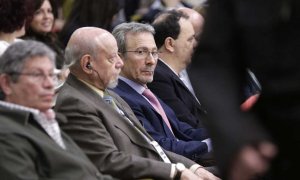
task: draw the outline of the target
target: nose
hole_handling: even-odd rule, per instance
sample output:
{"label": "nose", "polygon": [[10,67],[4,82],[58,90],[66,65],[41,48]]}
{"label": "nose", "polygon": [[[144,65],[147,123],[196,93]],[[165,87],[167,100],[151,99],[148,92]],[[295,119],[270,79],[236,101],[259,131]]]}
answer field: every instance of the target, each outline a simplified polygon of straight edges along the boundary
{"label": "nose", "polygon": [[49,18],[53,15],[51,14],[53,13],[46,11],[43,12],[43,17],[48,19]]}
{"label": "nose", "polygon": [[55,84],[55,80],[50,76],[49,75],[45,75],[44,81],[43,82],[43,86],[48,89],[50,89],[54,88]]}
{"label": "nose", "polygon": [[117,59],[116,66],[118,68],[122,68],[124,66],[124,62],[123,61],[120,57],[121,56],[117,55]]}
{"label": "nose", "polygon": [[158,58],[154,58],[152,54],[152,53],[149,52],[148,56],[146,58],[146,63],[149,64],[155,64]]}

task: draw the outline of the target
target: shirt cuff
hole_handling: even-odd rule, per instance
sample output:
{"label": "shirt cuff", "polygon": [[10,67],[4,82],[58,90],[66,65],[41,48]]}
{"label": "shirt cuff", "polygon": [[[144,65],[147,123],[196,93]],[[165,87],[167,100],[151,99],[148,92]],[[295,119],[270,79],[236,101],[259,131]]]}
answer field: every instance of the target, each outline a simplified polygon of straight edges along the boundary
{"label": "shirt cuff", "polygon": [[210,138],[206,139],[200,142],[202,142],[206,143],[206,144],[208,148],[208,150],[207,148],[208,152],[211,152],[212,151],[212,147],[211,140]]}
{"label": "shirt cuff", "polygon": [[170,177],[172,179],[174,179],[176,175],[176,169],[175,164],[171,164],[171,168]]}
{"label": "shirt cuff", "polygon": [[204,167],[198,164],[195,164],[193,165],[188,169],[191,170],[194,174],[198,168],[200,168]]}

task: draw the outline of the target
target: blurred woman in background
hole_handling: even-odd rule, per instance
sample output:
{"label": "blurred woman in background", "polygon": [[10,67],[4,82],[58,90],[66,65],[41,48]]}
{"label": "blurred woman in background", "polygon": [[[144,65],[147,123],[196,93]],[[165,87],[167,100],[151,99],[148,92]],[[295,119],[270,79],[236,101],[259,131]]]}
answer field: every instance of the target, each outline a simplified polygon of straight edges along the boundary
{"label": "blurred woman in background", "polygon": [[54,50],[55,51],[57,55],[56,60],[56,65],[58,69],[62,68],[64,64],[64,58],[63,51],[59,42],[57,39],[57,35],[54,33],[52,31],[54,24],[55,19],[57,16],[57,8],[56,4],[54,0],[35,0],[34,3],[34,14],[30,21],[26,24],[26,33],[24,37],[23,35],[23,39],[30,39],[40,41],[44,43]]}

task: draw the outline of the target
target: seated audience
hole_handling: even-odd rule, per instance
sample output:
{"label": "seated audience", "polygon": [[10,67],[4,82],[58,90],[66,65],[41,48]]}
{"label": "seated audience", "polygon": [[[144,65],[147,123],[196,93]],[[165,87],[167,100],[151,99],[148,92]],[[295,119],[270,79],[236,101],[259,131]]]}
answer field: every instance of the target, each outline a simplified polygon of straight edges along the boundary
{"label": "seated audience", "polygon": [[181,7],[191,7],[191,5],[190,4],[185,2],[182,0],[153,0],[153,2],[148,9],[148,11],[144,14],[142,16],[140,20],[140,22],[145,22],[150,23],[154,20],[156,15],[162,12],[167,10],[174,9]]}
{"label": "seated audience", "polygon": [[112,29],[112,24],[113,20],[117,17],[117,15],[121,8],[121,4],[120,0],[77,0],[72,3],[73,4],[67,19],[64,26],[62,30],[59,34],[59,38],[64,47],[66,46],[73,32],[77,29],[82,27],[89,26],[97,27],[111,31]]}
{"label": "seated audience", "polygon": [[84,27],[76,30],[72,35],[65,51],[66,59],[70,66],[70,73],[58,96],[55,110],[62,113],[67,116],[68,121],[62,121],[61,126],[75,141],[83,150],[93,162],[100,171],[122,179],[139,179],[143,178],[162,179],[217,179],[215,176],[194,162],[182,156],[163,150],[152,138],[141,125],[129,106],[117,95],[106,88],[112,88],[116,86],[118,82],[118,76],[123,66],[123,62],[118,55],[118,50],[117,43],[114,37],[106,30],[94,27]]}
{"label": "seated audience", "polygon": [[57,118],[51,107],[54,94],[54,86],[56,75],[54,72],[55,64],[55,53],[45,45],[39,42],[33,41],[24,41],[12,44],[4,53],[0,59],[0,91],[4,96],[4,100],[0,102],[0,167],[1,179],[35,180],[40,179],[59,180],[57,179],[88,180],[107,180],[112,178],[99,173],[95,167],[80,149],[65,133],[61,131],[56,120]]}
{"label": "seated audience", "polygon": [[188,19],[188,16],[180,12],[173,10],[167,11],[159,15],[152,24],[156,32],[154,38],[159,52],[159,59],[154,73],[153,80],[148,86],[154,94],[155,94],[174,110],[176,115],[179,120],[187,123],[194,128],[204,127],[203,120],[206,115],[206,110],[200,104],[197,99],[180,78],[180,74],[190,63],[194,48],[196,44],[194,28]]}
{"label": "seated audience", "polygon": [[212,149],[209,137],[207,131],[202,128],[196,129],[185,123],[178,120],[173,110],[153,94],[147,87],[147,83],[152,82],[155,69],[158,57],[158,52],[153,35],[155,32],[152,26],[139,23],[122,23],[113,30],[113,34],[118,42],[120,56],[124,63],[124,67],[122,68],[121,75],[118,86],[113,90],[119,95],[129,104],[136,116],[151,136],[165,149],[184,156],[199,163],[204,163],[203,159]]}

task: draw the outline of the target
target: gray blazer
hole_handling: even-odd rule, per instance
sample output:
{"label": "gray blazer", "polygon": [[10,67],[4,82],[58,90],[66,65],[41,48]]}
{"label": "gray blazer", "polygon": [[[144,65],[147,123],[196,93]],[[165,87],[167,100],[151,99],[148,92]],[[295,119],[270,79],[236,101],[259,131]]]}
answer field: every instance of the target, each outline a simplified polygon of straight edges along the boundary
{"label": "gray blazer", "polygon": [[100,174],[96,168],[76,144],[66,134],[62,132],[62,138],[66,146],[66,150],[62,149],[56,142],[49,137],[41,126],[33,119],[33,115],[28,112],[9,109],[0,105],[0,174],[2,180],[84,180],[111,180],[112,178]]}
{"label": "gray blazer", "polygon": [[[171,169],[171,165],[163,162],[159,155],[149,143],[116,111],[105,102],[102,98],[86,85],[77,79],[74,75],[70,74],[64,85],[59,93],[55,110],[62,113],[67,116],[68,121],[61,123],[62,128],[72,137],[94,163],[98,167],[99,171],[123,179],[149,178],[162,179],[169,179]],[[112,92],[108,91],[118,105],[126,113],[133,123],[137,126],[151,139],[152,139],[143,128],[128,105],[119,96]],[[196,163],[182,156],[166,151],[165,152],[172,163],[182,162],[188,167]]]}

